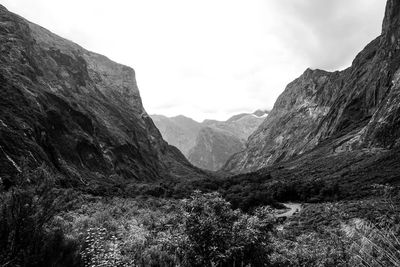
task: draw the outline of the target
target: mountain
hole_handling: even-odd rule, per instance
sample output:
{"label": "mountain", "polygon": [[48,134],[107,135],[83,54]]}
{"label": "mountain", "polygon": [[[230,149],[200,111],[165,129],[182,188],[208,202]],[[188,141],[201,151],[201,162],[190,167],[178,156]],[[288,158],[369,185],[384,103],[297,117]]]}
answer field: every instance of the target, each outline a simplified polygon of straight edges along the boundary
{"label": "mountain", "polygon": [[254,113],[253,111],[253,115],[254,115],[258,117],[267,116],[269,112],[267,110],[263,110],[260,109],[256,110]]}
{"label": "mountain", "polygon": [[277,100],[269,116],[249,138],[245,150],[234,155],[222,169],[233,172],[247,172],[257,170],[284,161],[294,159],[323,147],[328,147],[327,155],[335,156],[339,153],[358,151],[368,151],[373,154],[376,149],[385,150],[396,149],[400,143],[400,83],[399,79],[400,55],[400,2],[393,0],[389,0],[386,9],[381,35],[366,46],[356,57],[349,68],[342,71],[331,72],[307,69],[301,76],[289,84]]}
{"label": "mountain", "polygon": [[47,164],[63,176],[67,184],[86,185],[91,184],[120,182],[146,182],[167,179],[188,179],[192,177],[203,177],[203,172],[191,165],[179,151],[166,143],[143,107],[133,69],[114,62],[104,56],[88,51],[78,45],[59,36],[10,12],[0,4],[0,176],[4,183],[12,184],[16,175],[21,172],[24,166]]}
{"label": "mountain", "polygon": [[228,119],[227,121],[223,122],[216,121],[211,124],[209,123],[208,125],[216,128],[230,132],[235,136],[241,139],[245,142],[247,139],[258,127],[265,119],[268,115],[268,111],[264,111],[261,114],[259,110],[254,113],[250,114],[246,113],[235,115]]}
{"label": "mountain", "polygon": [[168,143],[173,145],[177,147],[184,155],[188,155],[189,151],[195,144],[196,137],[202,127],[202,125],[190,118],[181,115],[179,116],[169,118],[165,116],[161,115],[150,115],[153,121],[161,133],[163,137]]}
{"label": "mountain", "polygon": [[243,113],[233,116],[226,121],[208,120],[204,120],[201,124],[183,115],[169,118],[161,115],[151,115],[152,119],[166,141],[180,149],[190,162],[196,166],[205,169],[214,171],[222,167],[228,158],[237,152],[242,150],[248,137],[260,124],[269,113],[266,111],[259,110],[252,114]]}
{"label": "mountain", "polygon": [[204,169],[215,171],[221,168],[229,157],[245,148],[243,140],[232,134],[231,132],[214,127],[203,127],[199,132],[196,139],[195,146],[189,151],[188,156],[189,161],[194,164],[194,165]]}

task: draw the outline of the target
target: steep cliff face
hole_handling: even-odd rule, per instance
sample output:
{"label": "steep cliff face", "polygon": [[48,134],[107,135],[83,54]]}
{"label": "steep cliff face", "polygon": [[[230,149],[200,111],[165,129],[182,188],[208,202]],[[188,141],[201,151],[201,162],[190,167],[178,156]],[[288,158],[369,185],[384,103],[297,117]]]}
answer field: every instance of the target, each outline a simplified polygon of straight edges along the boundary
{"label": "steep cliff face", "polygon": [[376,146],[381,147],[392,147],[398,144],[399,126],[398,73],[400,62],[399,46],[400,4],[396,0],[388,0],[386,12],[381,35],[366,46],[364,50],[359,53],[349,68],[339,72],[327,72],[319,70],[308,70],[301,76],[289,85],[278,99],[270,115],[266,120],[249,139],[245,150],[233,156],[223,168],[228,171],[241,172],[252,171],[301,155],[330,140],[330,153],[335,153]]}
{"label": "steep cliff face", "polygon": [[[253,134],[249,137],[248,142],[244,151],[236,155],[229,161],[225,167],[234,170],[243,168],[253,170],[298,154],[305,150],[307,146],[310,146],[308,138],[310,128],[315,128],[328,112],[334,95],[337,94],[338,88],[336,81],[339,77],[339,73],[330,73],[318,70],[315,71],[307,70],[302,76],[289,84],[284,92],[278,99],[275,104],[273,109],[267,118]],[[330,90],[324,91],[328,86]]]}
{"label": "steep cliff face", "polygon": [[400,68],[399,70],[400,62],[400,1],[388,0],[387,4],[381,39],[381,46],[385,50],[381,53],[386,57],[386,69],[388,73],[387,88],[383,99],[366,126],[361,133],[362,134],[360,139],[364,146],[375,146],[387,148],[396,148],[400,147]]}
{"label": "steep cliff face", "polygon": [[133,69],[116,63],[101,55],[90,52],[77,45],[54,34],[39,26],[29,22],[0,6],[0,165],[0,178],[12,181],[13,176],[21,170],[22,158],[30,164],[40,165],[44,162],[55,168],[72,183],[87,184],[94,180],[113,180],[152,181],[160,179],[183,177],[188,178],[202,174],[188,162],[180,152],[166,143],[143,108]]}

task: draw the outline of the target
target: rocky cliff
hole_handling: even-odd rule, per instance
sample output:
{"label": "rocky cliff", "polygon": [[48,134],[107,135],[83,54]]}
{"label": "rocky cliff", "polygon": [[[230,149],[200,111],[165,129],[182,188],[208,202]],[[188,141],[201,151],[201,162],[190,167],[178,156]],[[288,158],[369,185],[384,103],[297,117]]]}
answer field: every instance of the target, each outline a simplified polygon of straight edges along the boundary
{"label": "rocky cliff", "polygon": [[118,64],[101,55],[86,50],[74,43],[58,36],[10,12],[0,4],[0,176],[4,183],[12,183],[15,176],[25,164],[34,165],[47,164],[64,176],[69,183],[86,185],[96,181],[142,181],[146,182],[163,179],[188,178],[202,176],[202,172],[192,166],[178,150],[165,142],[143,107],[136,83],[134,70],[129,67]]}
{"label": "rocky cliff", "polygon": [[222,169],[235,172],[245,172],[252,171],[300,156],[313,149],[329,143],[329,154],[379,147],[386,149],[393,148],[399,145],[400,130],[399,93],[400,42],[399,38],[400,20],[400,3],[395,0],[389,0],[387,4],[382,34],[365,47],[356,57],[351,66],[346,70],[334,72],[328,72],[320,70],[307,70],[297,79],[288,85],[276,102],[273,109],[268,117],[250,137],[244,151],[234,155]]}

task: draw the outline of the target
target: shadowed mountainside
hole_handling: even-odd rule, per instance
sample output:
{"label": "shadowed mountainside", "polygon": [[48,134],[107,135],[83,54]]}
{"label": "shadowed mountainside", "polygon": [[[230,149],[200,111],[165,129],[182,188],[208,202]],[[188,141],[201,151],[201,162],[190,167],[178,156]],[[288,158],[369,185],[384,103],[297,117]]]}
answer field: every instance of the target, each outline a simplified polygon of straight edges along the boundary
{"label": "shadowed mountainside", "polygon": [[13,177],[21,171],[22,159],[33,165],[48,164],[66,177],[69,183],[86,185],[91,183],[121,181],[146,182],[164,179],[203,177],[203,172],[191,165],[177,149],[167,144],[143,108],[133,69],[116,63],[101,55],[89,51],[40,27],[10,12],[0,4],[0,175],[4,183],[13,183]]}

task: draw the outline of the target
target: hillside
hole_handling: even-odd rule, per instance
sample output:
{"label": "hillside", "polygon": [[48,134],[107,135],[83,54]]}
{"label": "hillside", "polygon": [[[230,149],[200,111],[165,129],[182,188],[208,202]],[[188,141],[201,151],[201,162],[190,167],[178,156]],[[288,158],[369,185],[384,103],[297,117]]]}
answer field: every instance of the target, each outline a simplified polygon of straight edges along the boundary
{"label": "hillside", "polygon": [[167,179],[202,177],[203,173],[191,165],[179,151],[165,142],[143,107],[136,81],[134,70],[129,67],[116,63],[103,56],[86,50],[78,45],[60,37],[10,12],[5,7],[0,6],[0,109],[0,175],[6,184],[13,184],[15,175],[21,172],[21,168],[27,164],[32,167],[45,163],[64,176],[66,184],[88,187],[94,190],[100,185],[145,182]]}
{"label": "hillside", "polygon": [[269,116],[262,124],[249,138],[245,150],[233,156],[224,167],[223,170],[239,173],[253,171],[303,155],[316,148],[329,144],[328,155],[334,156],[338,153],[366,149],[373,154],[374,148],[391,149],[398,147],[400,134],[398,125],[400,120],[399,103],[399,80],[400,54],[399,30],[400,4],[396,1],[388,1],[382,29],[382,34],[370,43],[357,55],[350,67],[342,71],[331,72],[307,69],[301,76],[288,85],[276,102]]}

